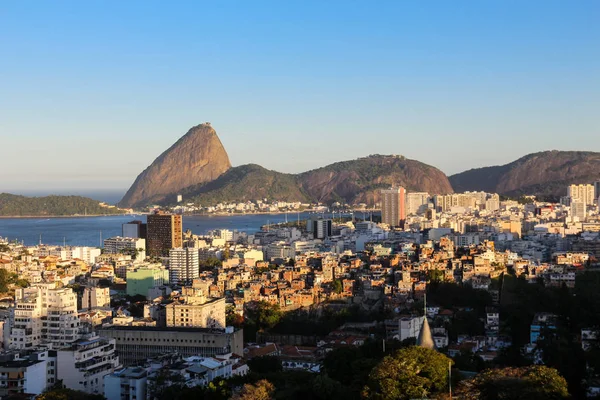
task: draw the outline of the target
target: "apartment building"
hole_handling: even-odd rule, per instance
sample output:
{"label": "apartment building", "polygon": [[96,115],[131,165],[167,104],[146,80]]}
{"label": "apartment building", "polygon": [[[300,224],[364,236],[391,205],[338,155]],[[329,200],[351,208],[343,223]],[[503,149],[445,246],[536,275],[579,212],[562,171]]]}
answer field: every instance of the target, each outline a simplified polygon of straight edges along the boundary
{"label": "apartment building", "polygon": [[139,259],[143,260],[145,258],[146,244],[146,240],[142,238],[136,238],[115,236],[104,240],[104,254],[129,254],[135,259]]}
{"label": "apartment building", "polygon": [[78,340],[67,347],[57,350],[57,378],[61,380],[65,386],[71,389],[83,391],[92,394],[104,394],[104,376],[112,374],[116,369],[120,368],[119,358],[116,353],[116,340],[97,336],[91,336],[91,337]]}
{"label": "apartment building", "polygon": [[210,328],[224,329],[226,325],[226,309],[225,298],[211,300],[202,304],[187,304],[171,303],[166,306],[166,321],[167,327],[187,327]]}
{"label": "apartment building", "polygon": [[199,277],[199,254],[197,249],[193,248],[177,248],[169,250],[169,280],[171,284],[178,285],[191,284],[193,280]]}
{"label": "apartment building", "polygon": [[389,189],[381,189],[381,202],[382,222],[392,227],[398,227],[403,226],[404,222],[406,219],[406,206],[405,202],[406,190],[402,187],[393,187]]}
{"label": "apartment building", "polygon": [[159,212],[147,216],[147,252],[150,257],[165,257],[169,255],[169,251],[174,248],[179,248],[183,245],[182,216]]}

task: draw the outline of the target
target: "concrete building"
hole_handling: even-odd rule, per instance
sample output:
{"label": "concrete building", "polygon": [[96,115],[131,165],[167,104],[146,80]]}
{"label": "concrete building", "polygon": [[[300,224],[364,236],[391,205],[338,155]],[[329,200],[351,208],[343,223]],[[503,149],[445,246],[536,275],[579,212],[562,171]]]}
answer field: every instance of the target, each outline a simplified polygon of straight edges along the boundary
{"label": "concrete building", "polygon": [[403,227],[406,216],[405,202],[406,190],[402,187],[391,187],[393,188],[381,190],[382,218],[382,222],[392,227]]}
{"label": "concrete building", "polygon": [[411,338],[417,339],[421,331],[423,324],[424,316],[418,316],[420,317],[414,316],[416,317],[404,317],[399,320],[399,340],[402,341]]}
{"label": "concrete building", "polygon": [[131,296],[140,295],[147,296],[150,288],[158,286],[162,286],[169,283],[169,271],[161,266],[145,266],[143,267],[139,267],[132,270],[128,270],[126,274],[127,287],[126,290],[127,295]]}
{"label": "concrete building", "polygon": [[104,240],[104,254],[129,254],[135,259],[145,259],[146,244],[146,240],[142,238],[133,238],[116,236]]}
{"label": "concrete building", "polygon": [[171,249],[182,247],[183,243],[182,219],[182,215],[177,215],[158,212],[159,213],[147,215],[147,252],[149,256],[154,257],[168,256]]}
{"label": "concrete building", "polygon": [[116,340],[95,336],[89,338],[81,339],[67,347],[57,350],[57,379],[62,380],[64,385],[68,388],[83,391],[90,394],[104,394],[104,376],[111,374],[120,367],[119,358],[115,351]]}
{"label": "concrete building", "polygon": [[314,238],[319,239],[324,239],[331,236],[332,230],[332,219],[325,219],[315,216],[313,216],[307,220],[307,232],[312,233]]}
{"label": "concrete building", "polygon": [[116,349],[124,366],[134,366],[146,361],[146,359],[155,357],[169,353],[177,353],[185,357],[196,356],[211,357],[230,353],[243,354],[243,330],[235,330],[229,327],[224,330],[197,328],[181,328],[129,327],[110,327],[99,330],[99,335],[116,339]]}
{"label": "concrete building", "polygon": [[410,192],[406,194],[406,214],[411,215],[423,213],[427,208],[430,201],[430,197],[429,193],[423,192]]}
{"label": "concrete building", "polygon": [[187,327],[210,328],[224,329],[226,324],[226,309],[225,298],[213,299],[203,304],[185,304],[171,303],[166,306],[166,321],[167,327]]}
{"label": "concrete building", "polygon": [[571,198],[571,202],[578,202],[582,203],[586,205],[590,205],[594,204],[595,198],[595,190],[594,185],[588,184],[580,184],[578,185],[569,185],[567,192],[567,196]]}
{"label": "concrete building", "polygon": [[586,211],[586,204],[582,202],[578,201],[572,201],[571,204],[570,208],[571,210],[570,215],[572,218],[576,218],[580,222],[584,222],[586,219],[587,212]]}
{"label": "concrete building", "polygon": [[68,346],[79,338],[80,322],[77,311],[77,301],[75,293],[69,288],[55,288],[55,284],[39,284],[33,287],[17,290],[15,294],[15,305],[11,314],[10,349],[28,349],[43,345],[47,346],[52,349]]}
{"label": "concrete building", "polygon": [[141,400],[146,399],[147,381],[147,372],[145,369],[138,367],[132,367],[130,368],[125,368],[104,376],[104,395],[107,400]]}
{"label": "concrete building", "polygon": [[169,250],[169,279],[171,284],[178,285],[191,284],[193,280],[199,277],[199,254],[197,249],[191,248],[177,248]]}
{"label": "concrete building", "polygon": [[146,239],[147,235],[147,225],[138,220],[135,220],[128,223],[122,224],[122,237],[131,238],[139,238]]}
{"label": "concrete building", "polygon": [[82,310],[90,310],[98,308],[110,308],[110,290],[108,287],[104,288],[96,287],[85,287],[82,298]]}
{"label": "concrete building", "polygon": [[39,395],[47,388],[47,360],[30,360],[19,359],[11,361],[5,361],[0,363],[0,398],[3,399],[22,394]]}

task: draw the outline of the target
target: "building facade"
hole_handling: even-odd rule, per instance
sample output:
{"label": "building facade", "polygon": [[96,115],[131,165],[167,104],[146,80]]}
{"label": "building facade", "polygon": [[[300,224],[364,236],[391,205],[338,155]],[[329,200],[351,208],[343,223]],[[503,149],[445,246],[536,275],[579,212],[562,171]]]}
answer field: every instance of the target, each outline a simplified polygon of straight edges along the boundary
{"label": "building facade", "polygon": [[193,280],[199,277],[199,254],[197,249],[193,248],[176,248],[169,251],[169,280],[171,284],[178,285],[191,284]]}
{"label": "building facade", "polygon": [[169,251],[174,248],[178,248],[182,247],[183,238],[182,223],[182,216],[159,212],[155,214],[151,214],[147,216],[147,252],[150,257],[165,257],[169,255]]}
{"label": "building facade", "polygon": [[403,227],[406,216],[406,206],[405,202],[406,194],[406,190],[402,187],[393,187],[389,189],[381,189],[381,200],[382,222],[392,227]]}
{"label": "building facade", "polygon": [[166,321],[167,327],[188,327],[209,328],[224,329],[226,324],[226,309],[225,298],[213,299],[203,304],[185,304],[171,303],[166,306]]}
{"label": "building facade", "polygon": [[101,336],[115,339],[117,352],[124,366],[135,366],[151,358],[170,353],[177,353],[185,357],[194,356],[209,357],[231,353],[243,354],[243,330],[234,330],[230,328],[223,330],[196,328],[165,328],[143,327],[110,327],[98,331]]}

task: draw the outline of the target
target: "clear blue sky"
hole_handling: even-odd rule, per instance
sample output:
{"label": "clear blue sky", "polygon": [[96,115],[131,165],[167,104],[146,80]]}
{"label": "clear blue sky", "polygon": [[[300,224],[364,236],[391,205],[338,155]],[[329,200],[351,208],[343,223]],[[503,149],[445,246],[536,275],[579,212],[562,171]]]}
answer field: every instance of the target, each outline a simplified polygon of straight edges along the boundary
{"label": "clear blue sky", "polygon": [[400,154],[437,166],[449,175],[473,167],[506,163],[530,152],[551,149],[600,150],[600,1],[334,1],[205,1],[182,2],[126,1],[0,1],[0,191],[53,191],[100,188],[126,189],[146,166],[192,126],[209,120],[217,130],[234,166],[252,162],[280,171],[295,172],[374,153]]}

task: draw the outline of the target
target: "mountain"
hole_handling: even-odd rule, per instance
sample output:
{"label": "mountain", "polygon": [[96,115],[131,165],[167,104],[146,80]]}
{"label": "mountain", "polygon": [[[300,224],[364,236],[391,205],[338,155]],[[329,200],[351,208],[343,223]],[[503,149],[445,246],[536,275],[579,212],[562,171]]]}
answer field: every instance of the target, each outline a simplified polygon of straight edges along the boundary
{"label": "mountain", "polygon": [[453,192],[452,186],[443,172],[436,168],[418,161],[395,155],[372,155],[367,157],[336,163],[317,169],[300,174],[299,179],[303,189],[311,199],[321,202],[343,201],[349,203],[372,203],[379,200],[379,189],[395,185],[404,186],[408,191],[419,192],[427,192],[431,194],[445,194]]}
{"label": "mountain", "polygon": [[[224,201],[236,201],[240,202],[265,198],[286,201],[307,201],[308,197],[302,190],[296,175],[282,173],[266,169],[256,164],[249,164],[232,168],[215,180],[202,185],[195,185],[184,189],[181,193],[186,200],[193,199],[196,203],[205,205],[214,204]],[[176,196],[171,196],[166,201],[173,204]]]}
{"label": "mountain", "polygon": [[29,197],[5,193],[0,193],[0,216],[56,216],[79,215],[103,215],[118,214],[124,212],[117,208],[104,205],[96,200],[79,196],[58,196],[54,195],[42,197]]}
{"label": "mountain", "polygon": [[148,204],[163,202],[168,195],[176,193],[184,188],[212,181],[231,168],[229,158],[216,132],[208,122],[192,127],[189,131],[167,150],[154,160],[152,164],[141,173],[119,203],[120,207],[144,206]]}
{"label": "mountain", "polygon": [[566,195],[567,185],[574,183],[589,183],[600,179],[600,153],[594,152],[566,151],[558,151],[554,150],[530,154],[506,165],[473,169],[448,177],[455,191],[460,192],[470,190],[492,192],[507,195],[518,195],[527,194],[556,197]]}
{"label": "mountain", "polygon": [[[269,170],[255,164],[250,164],[232,168],[212,182],[188,187],[180,192],[186,200],[206,205],[227,201],[243,201],[261,199],[310,202],[328,202],[339,201],[351,203],[358,202],[372,202],[379,199],[378,189],[388,187],[393,184],[402,185],[411,191],[427,191],[431,193],[449,193],[453,191],[447,178],[442,172],[431,166],[399,156],[387,156],[375,155],[356,160],[341,162],[300,174],[287,174]],[[174,204],[177,192],[165,199],[165,203]]]}

